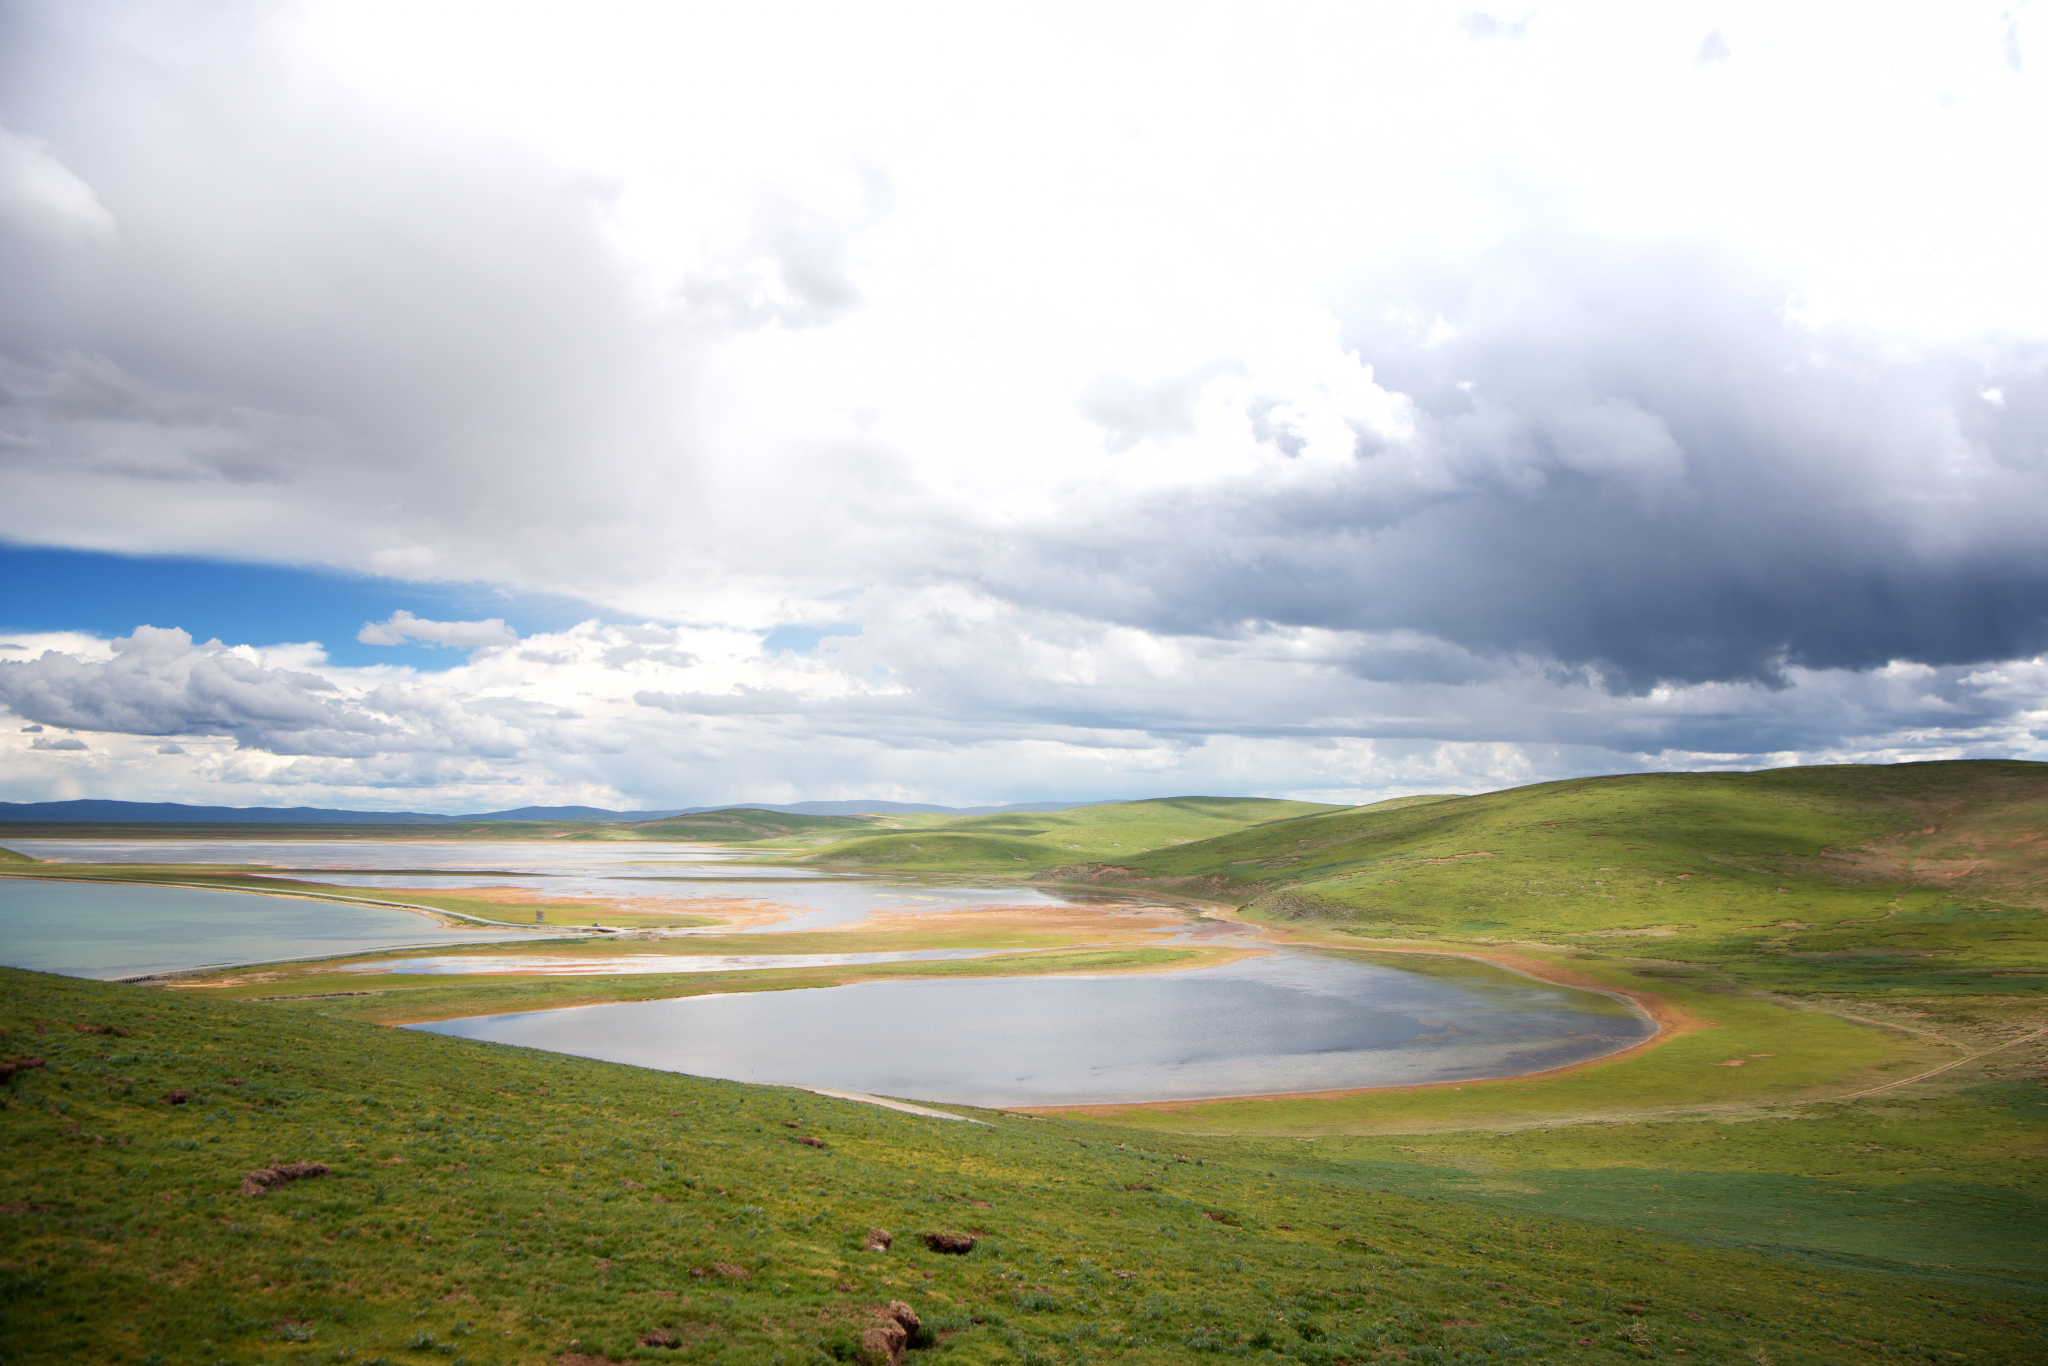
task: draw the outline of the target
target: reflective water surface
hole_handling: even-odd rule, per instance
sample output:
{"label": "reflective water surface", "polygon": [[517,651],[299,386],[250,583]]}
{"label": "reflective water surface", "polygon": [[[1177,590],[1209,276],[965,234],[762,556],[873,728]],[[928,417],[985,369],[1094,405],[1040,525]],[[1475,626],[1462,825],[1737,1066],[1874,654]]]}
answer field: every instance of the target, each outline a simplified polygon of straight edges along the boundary
{"label": "reflective water surface", "polygon": [[203,966],[266,962],[416,946],[437,947],[533,939],[530,932],[446,929],[424,915],[390,908],[202,889],[0,878],[0,964],[78,977],[118,979]]}
{"label": "reflective water surface", "polygon": [[293,880],[361,888],[514,889],[539,897],[603,900],[625,909],[690,914],[717,909],[695,903],[726,901],[772,904],[786,913],[767,923],[717,928],[716,933],[781,933],[852,923],[878,911],[901,914],[1001,906],[1050,907],[1105,899],[1129,904],[1127,895],[1110,898],[959,880],[889,880],[804,869],[729,866],[746,852],[681,842],[515,842],[400,840],[8,840],[7,847],[35,858],[71,862],[256,866]]}
{"label": "reflective water surface", "polygon": [[1651,1036],[1651,1023],[1620,1002],[1479,967],[1466,971],[1437,958],[1427,974],[1352,958],[1283,949],[1221,967],[1165,974],[878,982],[822,989],[731,994],[452,1020],[417,1026],[430,1031],[732,1080],[838,1087],[892,1096],[991,1105],[1070,1104],[1179,1099],[1463,1080],[1525,1073],[1598,1057]]}
{"label": "reflective water surface", "polygon": [[[1408,964],[1288,949],[1194,971],[1129,975],[905,980],[803,990],[737,993],[446,1021],[420,1028],[734,1080],[837,1087],[918,1098],[1012,1105],[1178,1099],[1444,1081],[1519,1074],[1597,1057],[1650,1036],[1651,1024],[1617,1001],[1435,957]],[[731,865],[732,852],[699,845],[389,841],[25,841],[9,845],[34,857],[84,862],[256,864],[305,880],[378,887],[506,887],[639,909],[783,911],[748,933],[814,929],[875,915],[1097,904],[1128,908],[1130,898],[966,881],[886,879]],[[201,889],[0,878],[0,963],[99,978],[397,948],[433,949],[544,937],[526,931],[444,929],[425,916],[392,908]],[[559,972],[687,972],[976,957],[982,950],[786,955],[682,955],[633,951],[623,943],[599,956],[430,953],[349,965],[350,973]],[[1235,930],[1208,923],[1172,939],[1206,939]]]}

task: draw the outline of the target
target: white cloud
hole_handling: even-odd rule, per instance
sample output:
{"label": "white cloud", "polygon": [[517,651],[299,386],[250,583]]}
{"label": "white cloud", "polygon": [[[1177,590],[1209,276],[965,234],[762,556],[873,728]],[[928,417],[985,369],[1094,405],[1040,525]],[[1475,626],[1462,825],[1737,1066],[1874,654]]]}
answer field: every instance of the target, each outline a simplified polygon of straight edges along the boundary
{"label": "white cloud", "polygon": [[[583,623],[424,677],[393,668],[278,669],[262,651],[191,642],[182,632],[142,630],[91,655],[45,654],[0,668],[0,695],[19,716],[38,715],[88,736],[98,791],[230,804],[276,802],[463,810],[541,802],[630,807],[717,801],[856,797],[953,802],[1237,792],[1357,801],[1421,790],[1472,790],[1589,772],[1984,754],[2048,757],[2036,734],[2048,721],[2048,659],[1971,670],[1900,665],[1869,672],[1792,670],[1784,689],[1726,683],[1662,688],[1624,699],[1530,658],[1481,659],[1424,637],[1303,629],[1177,639],[934,589],[907,599],[869,600],[863,634],[828,638],[813,653],[771,652],[749,631]],[[72,777],[25,762],[0,766],[0,790],[15,801],[49,796]]]}
{"label": "white cloud", "polygon": [[[0,70],[45,227],[0,238],[0,535],[18,542],[306,564],[568,595],[640,623],[540,633],[394,613],[357,639],[476,650],[446,673],[331,668],[314,645],[229,649],[162,633],[7,650],[0,693],[21,716],[96,735],[91,761],[179,791],[493,794],[511,783],[560,799],[1128,794],[1132,784],[1341,792],[1666,761],[1964,750],[2032,755],[2048,511],[2048,202],[2025,175],[2048,95],[2018,67],[2002,1],[1921,8],[1288,6],[1253,18],[1227,7],[492,6],[355,1],[269,9],[44,8],[19,21]],[[764,653],[761,631],[857,623],[808,652]],[[19,741],[3,781],[44,781]]]}
{"label": "white cloud", "polygon": [[64,242],[110,242],[116,235],[115,222],[90,185],[59,160],[48,142],[0,127],[0,225],[24,234]]}
{"label": "white cloud", "polygon": [[500,617],[477,621],[442,622],[419,618],[409,611],[400,609],[384,622],[366,623],[357,634],[357,640],[365,644],[392,646],[414,639],[436,645],[470,648],[499,648],[519,643],[519,637]]}

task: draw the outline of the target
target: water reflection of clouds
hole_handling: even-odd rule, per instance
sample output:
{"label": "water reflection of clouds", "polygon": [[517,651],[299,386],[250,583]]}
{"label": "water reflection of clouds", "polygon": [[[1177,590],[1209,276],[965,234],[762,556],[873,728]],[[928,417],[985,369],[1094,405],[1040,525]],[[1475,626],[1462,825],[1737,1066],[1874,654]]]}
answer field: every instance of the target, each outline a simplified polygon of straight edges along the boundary
{"label": "water reflection of clouds", "polygon": [[10,878],[0,885],[0,964],[104,981],[213,965],[249,964],[400,948],[438,948],[466,944],[526,941],[537,937],[525,930],[450,929],[418,913],[383,907],[257,895],[213,889]]}
{"label": "water reflection of clouds", "polygon": [[1042,908],[1122,902],[1126,898],[939,879],[893,880],[810,869],[733,866],[732,859],[756,856],[747,851],[681,843],[647,841],[563,844],[557,842],[392,840],[74,840],[17,840],[9,845],[33,857],[73,862],[226,864],[261,867],[266,875],[297,882],[380,890],[516,890],[544,900],[594,900],[639,911],[668,901],[676,914],[716,913],[718,908],[691,903],[744,901],[750,913],[786,907],[789,913],[762,923],[711,928],[706,933],[781,933],[817,930],[856,922],[876,913],[913,914],[1010,906]]}
{"label": "water reflection of clouds", "polygon": [[[1475,968],[1463,976],[1447,976],[1440,970],[1426,973],[1334,955],[1294,949],[1251,956],[1231,964],[1194,971],[1202,975],[1265,981],[1310,994],[1374,1000],[1390,1008],[1472,1006],[1484,1001],[1491,1009],[1511,1000],[1524,1010],[1571,1009],[1573,1002],[1586,1000],[1584,993]],[[1455,961],[1441,958],[1431,966]]]}
{"label": "water reflection of clouds", "polygon": [[439,1022],[424,1029],[733,1080],[845,1087],[882,1094],[998,1105],[1071,1104],[1175,1099],[1459,1081],[1527,1073],[1597,1057],[1650,1036],[1650,1022],[1571,991],[1481,977],[1456,980],[1284,949],[1233,964],[1169,974],[899,981],[803,991],[726,995]]}

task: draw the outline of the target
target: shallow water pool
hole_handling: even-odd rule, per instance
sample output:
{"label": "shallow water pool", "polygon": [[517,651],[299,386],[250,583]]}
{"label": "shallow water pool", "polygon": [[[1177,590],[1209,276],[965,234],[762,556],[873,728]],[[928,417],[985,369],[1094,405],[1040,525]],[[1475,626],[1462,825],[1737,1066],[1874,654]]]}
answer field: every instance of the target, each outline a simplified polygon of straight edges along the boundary
{"label": "shallow water pool", "polygon": [[894,981],[815,989],[709,996],[452,1020],[417,1026],[430,1031],[738,1081],[837,1087],[898,1097],[1003,1106],[1153,1101],[1468,1080],[1528,1073],[1602,1056],[1650,1037],[1654,1026],[1626,1003],[1448,959],[1431,959],[1426,972],[1357,957],[1289,949],[1211,968],[1155,974]]}
{"label": "shallow water pool", "polygon": [[0,880],[0,964],[65,975],[112,980],[203,966],[256,963],[416,946],[430,947],[531,940],[531,932],[447,929],[425,915],[391,908],[194,888],[104,884],[9,877]]}

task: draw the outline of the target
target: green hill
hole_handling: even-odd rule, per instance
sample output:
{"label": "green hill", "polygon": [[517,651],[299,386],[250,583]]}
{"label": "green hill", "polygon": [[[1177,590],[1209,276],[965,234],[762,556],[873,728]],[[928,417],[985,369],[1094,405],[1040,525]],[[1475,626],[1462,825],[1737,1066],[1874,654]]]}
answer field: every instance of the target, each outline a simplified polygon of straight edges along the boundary
{"label": "green hill", "polygon": [[1344,810],[1051,873],[1062,880],[1151,886],[1238,904],[1253,918],[1340,926],[1362,936],[1570,944],[1580,949],[1743,966],[1757,980],[1846,988],[2024,992],[2044,986],[2042,914],[2048,903],[2048,763],[1962,761],[1888,766],[1832,766],[1720,774],[1644,774],[1558,782],[1428,803]]}
{"label": "green hill", "polygon": [[[158,991],[0,970],[0,1024],[6,1052],[0,1151],[0,1360],[90,1363],[513,1363],[889,1361],[890,1304],[904,1302],[920,1320],[906,1362],[1180,1363],[1212,1357],[1300,1363],[1687,1360],[1775,1366],[1891,1360],[1993,1364],[2038,1361],[2042,1308],[2031,1293],[1960,1271],[1888,1275],[1839,1259],[1711,1247],[1541,1208],[1398,1194],[1368,1166],[1301,1145],[1151,1137],[1103,1126],[981,1113],[987,1124],[950,1123],[776,1088],[743,1086]],[[964,1256],[928,1251],[926,1233],[975,1238]],[[890,1251],[861,1250],[873,1228],[894,1233]]]}
{"label": "green hill", "polygon": [[730,809],[618,826],[597,833],[594,838],[675,840],[726,843],[752,843],[824,834],[836,838],[852,831],[870,829],[874,823],[871,818],[804,815],[745,808]]}
{"label": "green hill", "polygon": [[1265,799],[1193,796],[1082,807],[1054,813],[1004,813],[970,817],[927,819],[908,829],[864,833],[825,846],[807,855],[805,861],[853,867],[885,866],[892,870],[1021,876],[1086,859],[1114,859],[1204,840],[1275,822],[1347,810],[1324,804]]}

